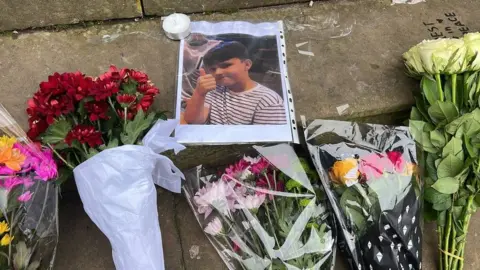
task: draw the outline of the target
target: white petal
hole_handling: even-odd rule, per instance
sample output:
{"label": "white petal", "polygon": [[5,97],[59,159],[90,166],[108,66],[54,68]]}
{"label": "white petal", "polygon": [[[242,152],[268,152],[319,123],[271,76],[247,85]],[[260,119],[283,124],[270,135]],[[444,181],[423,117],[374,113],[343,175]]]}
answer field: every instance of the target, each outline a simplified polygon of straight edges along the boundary
{"label": "white petal", "polygon": [[383,236],[379,236],[380,243],[381,242],[383,241]]}
{"label": "white petal", "polygon": [[[415,216],[412,218],[412,224],[414,224],[416,219]],[[416,234],[416,230],[415,228],[415,232]]]}
{"label": "white petal", "polygon": [[392,242],[390,246],[392,250],[393,250],[395,246],[394,243],[393,244]]}
{"label": "white petal", "polygon": [[408,213],[410,208],[407,204],[405,211],[406,209],[406,213]]}
{"label": "white petal", "polygon": [[405,235],[407,231],[407,227],[405,225],[403,228],[403,234]]}
{"label": "white petal", "polygon": [[[410,250],[413,246],[412,240],[411,239],[408,243],[408,249]],[[418,251],[417,252],[418,254]]]}
{"label": "white petal", "polygon": [[400,224],[402,219],[402,218],[401,214],[398,218],[398,224]]}
{"label": "white petal", "polygon": [[394,234],[393,237],[394,239],[397,238],[397,234]]}
{"label": "white petal", "polygon": [[368,247],[370,250],[372,245],[370,241],[368,243]]}
{"label": "white petal", "polygon": [[370,266],[370,270],[373,270],[373,268],[371,264]]}
{"label": "white petal", "polygon": [[390,229],[390,226],[388,224],[384,226],[385,231],[386,230]]}

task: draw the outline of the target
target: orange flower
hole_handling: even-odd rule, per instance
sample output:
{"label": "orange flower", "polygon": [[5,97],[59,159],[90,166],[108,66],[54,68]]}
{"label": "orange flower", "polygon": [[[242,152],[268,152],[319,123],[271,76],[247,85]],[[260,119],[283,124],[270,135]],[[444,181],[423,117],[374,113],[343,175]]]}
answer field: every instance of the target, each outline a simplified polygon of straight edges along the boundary
{"label": "orange flower", "polygon": [[337,185],[344,185],[351,186],[357,182],[360,175],[358,168],[358,161],[353,158],[347,158],[347,159],[340,161],[335,162],[333,166],[330,171],[330,177],[333,183]]}
{"label": "orange flower", "polygon": [[0,165],[4,165],[10,169],[15,171],[19,171],[26,158],[18,149],[14,149],[6,147],[2,148],[0,148]]}

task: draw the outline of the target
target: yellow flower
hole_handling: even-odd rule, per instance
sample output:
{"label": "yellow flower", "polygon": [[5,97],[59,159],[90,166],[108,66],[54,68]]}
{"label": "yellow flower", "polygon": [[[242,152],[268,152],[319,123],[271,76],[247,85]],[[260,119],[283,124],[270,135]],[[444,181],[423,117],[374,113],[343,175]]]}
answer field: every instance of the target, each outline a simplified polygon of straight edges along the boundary
{"label": "yellow flower", "polygon": [[17,138],[13,137],[5,136],[5,135],[0,137],[0,148],[12,148],[15,143],[16,143],[16,139]]}
{"label": "yellow flower", "polygon": [[4,222],[6,221],[1,221],[3,222],[0,222],[0,234],[2,234],[9,231],[9,227],[8,223]]}
{"label": "yellow flower", "polygon": [[10,245],[11,241],[15,238],[14,237],[10,237],[10,235],[9,234],[5,234],[1,240],[0,241],[0,245],[5,246],[6,246]]}
{"label": "yellow flower", "polygon": [[339,185],[344,185],[351,186],[357,182],[360,175],[358,168],[358,161],[353,158],[347,158],[347,159],[340,161],[335,162],[333,166],[330,171],[330,176],[334,184]]}

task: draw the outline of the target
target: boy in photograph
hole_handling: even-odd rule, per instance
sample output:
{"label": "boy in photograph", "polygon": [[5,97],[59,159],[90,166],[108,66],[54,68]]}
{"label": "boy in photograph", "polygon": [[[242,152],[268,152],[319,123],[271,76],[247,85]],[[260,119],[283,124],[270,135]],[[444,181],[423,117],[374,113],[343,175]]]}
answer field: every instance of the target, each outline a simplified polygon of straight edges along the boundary
{"label": "boy in photograph", "polygon": [[249,57],[247,48],[239,42],[232,41],[220,43],[205,54],[203,61],[205,69],[200,69],[200,74],[193,94],[187,103],[184,115],[184,121],[189,124],[237,125],[278,125],[287,124],[284,103],[282,97],[272,90],[250,79],[249,71],[253,64]]}

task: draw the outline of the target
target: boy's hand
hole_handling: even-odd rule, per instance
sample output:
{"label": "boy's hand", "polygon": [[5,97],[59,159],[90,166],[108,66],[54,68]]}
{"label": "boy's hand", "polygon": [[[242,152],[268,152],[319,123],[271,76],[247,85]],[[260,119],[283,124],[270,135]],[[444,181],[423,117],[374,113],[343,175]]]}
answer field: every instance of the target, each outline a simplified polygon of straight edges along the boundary
{"label": "boy's hand", "polygon": [[206,96],[207,93],[211,91],[216,89],[216,82],[215,78],[211,75],[210,74],[206,74],[205,70],[203,69],[204,68],[200,69],[200,75],[197,81],[197,85],[195,91],[196,92],[202,96]]}

